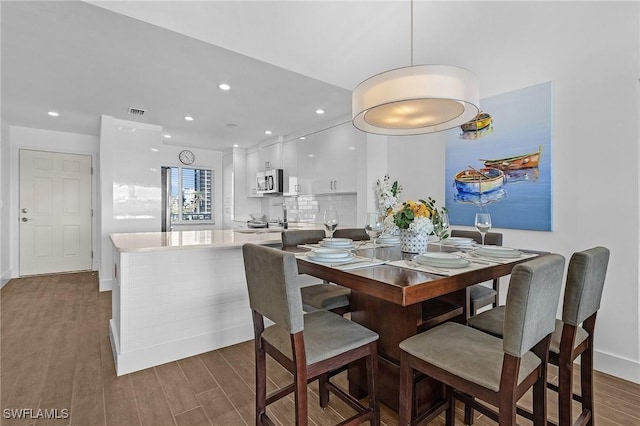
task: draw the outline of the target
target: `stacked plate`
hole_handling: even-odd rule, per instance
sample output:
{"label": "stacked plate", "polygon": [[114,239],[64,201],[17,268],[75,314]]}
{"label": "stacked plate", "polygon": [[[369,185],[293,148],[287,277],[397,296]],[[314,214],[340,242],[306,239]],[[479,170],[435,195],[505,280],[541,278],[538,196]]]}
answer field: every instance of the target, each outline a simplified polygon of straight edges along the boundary
{"label": "stacked plate", "polygon": [[307,257],[312,260],[318,262],[328,263],[335,264],[339,264],[349,262],[355,258],[354,254],[346,250],[341,249],[323,248],[319,248],[314,250],[307,253]]}
{"label": "stacked plate", "polygon": [[347,249],[354,248],[353,240],[348,238],[325,238],[318,243],[323,247],[341,249]]}
{"label": "stacked plate", "polygon": [[470,248],[475,245],[475,241],[471,238],[459,237],[450,237],[441,241],[442,245],[448,245],[453,246],[459,248]]}
{"label": "stacked plate", "polygon": [[463,268],[469,265],[470,261],[454,254],[435,252],[433,253],[427,253],[419,255],[415,258],[415,261],[422,265],[443,268]]}
{"label": "stacked plate", "polygon": [[399,236],[389,235],[383,235],[376,239],[376,244],[397,245],[401,243],[400,238]]}
{"label": "stacked plate", "polygon": [[486,245],[478,248],[474,251],[477,255],[489,257],[500,258],[519,258],[522,254],[521,252],[513,248],[498,246],[490,246]]}

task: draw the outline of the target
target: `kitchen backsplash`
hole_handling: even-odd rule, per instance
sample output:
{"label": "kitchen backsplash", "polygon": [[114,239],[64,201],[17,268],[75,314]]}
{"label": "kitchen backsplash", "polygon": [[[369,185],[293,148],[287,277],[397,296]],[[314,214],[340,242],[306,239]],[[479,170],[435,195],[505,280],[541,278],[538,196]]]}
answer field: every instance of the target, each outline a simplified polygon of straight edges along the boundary
{"label": "kitchen backsplash", "polygon": [[283,215],[283,209],[282,204],[286,204],[287,214],[287,218],[289,222],[309,223],[322,223],[324,211],[330,208],[334,209],[338,211],[340,222],[338,227],[357,226],[356,212],[357,208],[357,194],[332,194],[330,195],[304,195],[288,197],[264,197],[262,200],[262,212],[264,212],[269,220],[275,220],[282,219]]}

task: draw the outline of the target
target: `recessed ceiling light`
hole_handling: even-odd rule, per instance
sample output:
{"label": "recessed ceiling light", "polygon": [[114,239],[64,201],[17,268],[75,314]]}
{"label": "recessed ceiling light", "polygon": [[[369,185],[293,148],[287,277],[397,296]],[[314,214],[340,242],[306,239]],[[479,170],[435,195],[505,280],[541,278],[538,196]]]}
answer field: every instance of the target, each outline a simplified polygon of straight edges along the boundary
{"label": "recessed ceiling light", "polygon": [[220,90],[226,91],[230,90],[231,86],[229,84],[225,83],[220,83],[218,87],[219,87]]}
{"label": "recessed ceiling light", "polygon": [[320,115],[320,114],[324,114],[326,112],[322,109],[316,109],[315,112]]}
{"label": "recessed ceiling light", "polygon": [[50,111],[49,110],[48,115],[54,117],[58,117],[59,115],[60,114],[54,111]]}
{"label": "recessed ceiling light", "polygon": [[163,137],[167,139],[169,139],[173,137],[169,134],[164,134]]}
{"label": "recessed ceiling light", "polygon": [[195,119],[191,116],[186,116],[183,118],[187,121],[192,121]]}
{"label": "recessed ceiling light", "polygon": [[298,139],[302,140],[305,140],[307,138],[303,136]]}
{"label": "recessed ceiling light", "polygon": [[233,144],[233,147],[239,147],[239,144]]}
{"label": "recessed ceiling light", "polygon": [[272,131],[268,130],[265,130],[265,134],[270,135],[272,134]]}

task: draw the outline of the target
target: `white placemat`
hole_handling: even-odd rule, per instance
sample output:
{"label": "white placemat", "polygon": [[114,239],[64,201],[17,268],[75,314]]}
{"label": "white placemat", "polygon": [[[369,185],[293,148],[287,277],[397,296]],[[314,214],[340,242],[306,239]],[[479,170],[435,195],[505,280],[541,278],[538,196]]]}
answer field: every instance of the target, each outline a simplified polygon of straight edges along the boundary
{"label": "white placemat", "polygon": [[390,262],[384,260],[376,259],[372,259],[367,257],[357,256],[352,260],[346,263],[339,263],[333,264],[330,262],[319,262],[315,261],[307,256],[306,253],[297,253],[296,256],[297,257],[308,262],[318,264],[341,270],[350,270],[370,267],[374,266],[383,265]]}
{"label": "white placemat", "polygon": [[454,268],[434,267],[420,264],[414,261],[400,260],[389,262],[390,265],[408,269],[411,269],[430,273],[443,276],[452,276],[471,271],[485,268],[497,264],[505,264],[532,258],[538,256],[537,254],[529,253],[524,253],[520,258],[500,259],[473,256],[469,253],[458,252],[454,253],[472,262],[467,267],[461,268]]}

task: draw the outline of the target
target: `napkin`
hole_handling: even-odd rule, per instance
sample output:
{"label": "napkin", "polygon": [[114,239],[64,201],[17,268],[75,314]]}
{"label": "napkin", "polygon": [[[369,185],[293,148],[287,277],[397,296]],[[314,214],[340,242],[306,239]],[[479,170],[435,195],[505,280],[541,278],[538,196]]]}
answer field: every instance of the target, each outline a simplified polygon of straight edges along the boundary
{"label": "napkin", "polygon": [[377,259],[373,259],[366,257],[357,256],[352,260],[348,262],[344,263],[337,263],[333,264],[330,262],[319,262],[312,259],[307,256],[306,257],[306,253],[299,253],[295,256],[309,262],[318,264],[342,270],[348,270],[364,268],[381,265],[388,263],[388,261]]}

